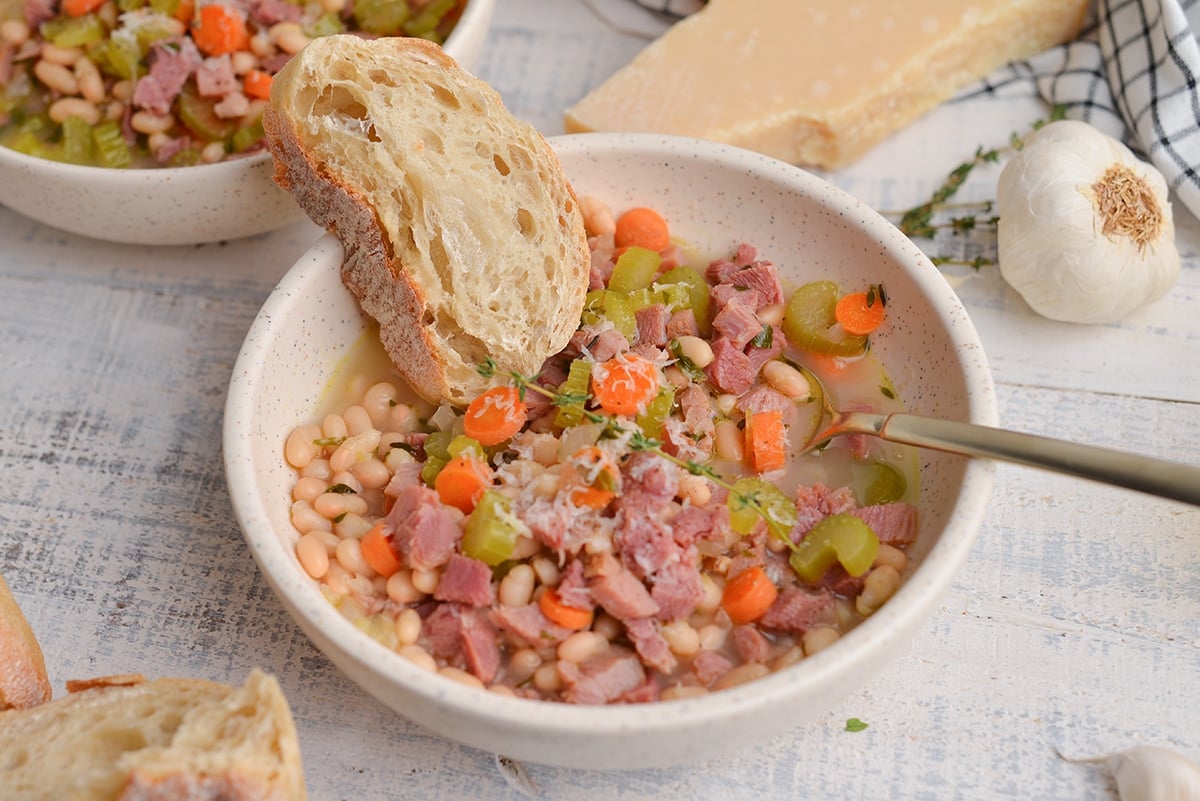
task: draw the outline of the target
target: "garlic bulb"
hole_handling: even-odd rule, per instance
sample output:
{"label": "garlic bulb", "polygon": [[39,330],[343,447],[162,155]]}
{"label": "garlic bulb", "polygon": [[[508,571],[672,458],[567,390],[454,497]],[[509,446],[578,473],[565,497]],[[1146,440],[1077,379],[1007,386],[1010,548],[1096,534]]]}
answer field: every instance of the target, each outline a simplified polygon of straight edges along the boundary
{"label": "garlic bulb", "polygon": [[1072,759],[1073,762],[1099,762],[1104,764],[1114,779],[1121,801],[1200,801],[1200,768],[1180,754],[1165,748],[1154,746],[1137,746],[1127,750],[1091,759]]}
{"label": "garlic bulb", "polygon": [[1001,171],[997,191],[999,269],[1004,278],[1036,312],[1055,320],[1082,323],[1113,323],[1138,308],[1163,296],[1179,276],[1180,262],[1165,179],[1153,166],[1139,160],[1127,147],[1084,122],[1060,120],[1041,127]]}

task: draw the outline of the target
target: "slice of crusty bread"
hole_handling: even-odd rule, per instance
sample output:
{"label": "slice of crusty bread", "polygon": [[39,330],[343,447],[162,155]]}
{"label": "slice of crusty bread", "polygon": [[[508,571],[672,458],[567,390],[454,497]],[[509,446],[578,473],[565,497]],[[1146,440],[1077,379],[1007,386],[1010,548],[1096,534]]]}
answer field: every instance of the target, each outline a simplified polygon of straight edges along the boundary
{"label": "slice of crusty bread", "polygon": [[476,369],[489,357],[502,369],[535,374],[547,357],[564,347],[577,326],[588,284],[589,260],[586,236],[574,193],[549,145],[533,127],[513,117],[493,88],[464,70],[437,46],[419,39],[399,37],[365,40],[350,34],[315,39],[275,76],[263,122],[278,184],[289,190],[313,220],[337,235],[345,247],[343,279],[368,314],[380,323],[382,343],[398,369],[425,399],[465,404],[487,385]]}
{"label": "slice of crusty bread", "polygon": [[254,670],[241,688],[204,680],[166,678],[144,681],[105,683],[28,709],[0,712],[0,796],[7,801],[304,801],[306,794],[299,745],[289,706],[274,677]]}
{"label": "slice of crusty bread", "polygon": [[46,671],[43,654],[32,629],[12,594],[4,578],[0,575],[0,710],[12,708],[25,709],[38,705],[50,699],[52,690]]}

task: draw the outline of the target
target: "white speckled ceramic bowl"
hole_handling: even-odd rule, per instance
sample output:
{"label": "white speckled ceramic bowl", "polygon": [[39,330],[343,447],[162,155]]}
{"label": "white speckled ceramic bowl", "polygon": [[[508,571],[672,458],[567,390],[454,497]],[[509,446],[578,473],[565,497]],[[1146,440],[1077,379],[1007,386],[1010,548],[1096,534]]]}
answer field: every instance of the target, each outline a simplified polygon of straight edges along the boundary
{"label": "white speckled ceramic bowl", "polygon": [[[37,221],[76,234],[114,242],[149,245],[181,245],[234,239],[274,230],[305,217],[290,195],[274,184],[272,159],[266,151],[245,158],[214,164],[179,168],[113,169],[57,163],[0,147],[0,203]],[[465,67],[473,70],[481,59],[494,7],[494,0],[471,0],[446,42],[444,49]]]}
{"label": "white speckled ceramic bowl", "polygon": [[[902,588],[880,611],[828,648],[794,666],[751,683],[697,699],[598,708],[512,699],[473,689],[417,668],[349,624],[327,601],[299,565],[293,551],[298,537],[289,522],[290,489],[295,477],[282,458],[284,439],[297,424],[309,422],[336,365],[364,330],[365,321],[340,279],[341,246],[327,235],[293,267],[267,301],[249,333],[233,373],[226,409],[224,443],[227,478],[235,512],[253,555],[289,612],[318,647],[368,693],[430,730],[472,746],[524,760],[583,768],[636,768],[703,759],[758,743],[826,712],[840,698],[861,688],[929,617],[968,554],[993,487],[991,464],[931,452],[924,454],[920,506],[921,532]],[[996,425],[994,387],[975,330],[953,291],[918,248],[867,206],[806,172],[752,153],[711,143],[646,135],[585,134],[551,139],[578,193],[596,195],[617,208],[646,204],[664,212],[676,234],[712,254],[730,253],[742,241],[757,245],[760,255],[776,262],[791,285],[824,276],[852,286],[883,282],[889,299],[889,324],[871,340],[912,412]]]}

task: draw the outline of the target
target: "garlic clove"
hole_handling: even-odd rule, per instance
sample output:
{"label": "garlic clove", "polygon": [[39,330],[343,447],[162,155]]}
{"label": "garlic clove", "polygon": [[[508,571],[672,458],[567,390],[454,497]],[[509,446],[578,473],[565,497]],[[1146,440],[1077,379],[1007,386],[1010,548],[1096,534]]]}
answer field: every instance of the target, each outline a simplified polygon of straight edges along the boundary
{"label": "garlic clove", "polygon": [[1179,277],[1180,260],[1174,239],[1174,224],[1165,180],[1153,166],[1138,159],[1126,146],[1085,123],[1060,119],[1040,128],[1002,169],[997,188],[999,270],[1004,278],[1038,314],[1057,320],[1081,323],[1112,323],[1164,295]]}
{"label": "garlic clove", "polygon": [[1115,781],[1121,801],[1200,801],[1200,767],[1183,756],[1169,749],[1157,746],[1137,746],[1127,750],[1093,758],[1078,759],[1062,758],[1072,762],[1103,763]]}

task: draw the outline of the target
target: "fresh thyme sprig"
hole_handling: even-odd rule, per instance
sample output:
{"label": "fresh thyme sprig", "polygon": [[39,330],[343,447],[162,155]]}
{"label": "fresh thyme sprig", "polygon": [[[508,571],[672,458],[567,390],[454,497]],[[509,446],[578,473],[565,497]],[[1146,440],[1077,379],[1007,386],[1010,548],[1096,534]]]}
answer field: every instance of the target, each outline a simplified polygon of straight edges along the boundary
{"label": "fresh thyme sprig", "polygon": [[[740,504],[749,509],[766,523],[769,532],[794,551],[799,547],[784,533],[777,532],[768,510],[762,503],[755,491],[746,492],[739,490],[710,466],[692,460],[682,459],[663,450],[661,440],[647,436],[637,427],[627,428],[615,417],[587,409],[586,404],[590,396],[585,393],[565,393],[537,384],[536,376],[530,377],[514,371],[508,371],[506,376],[512,380],[522,396],[527,392],[531,391],[546,397],[557,407],[578,407],[584,420],[605,425],[605,434],[613,438],[628,434],[628,447],[635,452],[651,452],[682,468],[690,474],[707,478],[728,491]],[[487,357],[476,369],[482,377],[490,379],[498,375],[498,367],[492,357]]]}
{"label": "fresh thyme sprig", "polygon": [[[1047,119],[1035,121],[1027,134],[1011,133],[1006,146],[995,148],[978,147],[972,158],[955,167],[927,201],[903,211],[884,212],[885,216],[898,218],[897,227],[910,238],[934,239],[939,231],[948,229],[958,233],[974,230],[981,226],[995,226],[998,221],[996,217],[980,219],[978,214],[955,217],[947,222],[935,222],[935,216],[946,212],[964,208],[980,208],[980,214],[988,214],[994,206],[990,200],[978,203],[956,204],[950,202],[972,173],[981,165],[998,163],[1003,155],[1023,149],[1027,136],[1050,122],[1065,118],[1065,106],[1056,106]],[[969,261],[934,258],[934,264],[965,264],[978,268],[991,261],[979,258]]]}

